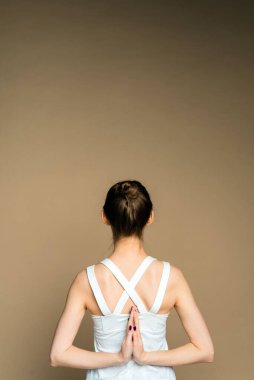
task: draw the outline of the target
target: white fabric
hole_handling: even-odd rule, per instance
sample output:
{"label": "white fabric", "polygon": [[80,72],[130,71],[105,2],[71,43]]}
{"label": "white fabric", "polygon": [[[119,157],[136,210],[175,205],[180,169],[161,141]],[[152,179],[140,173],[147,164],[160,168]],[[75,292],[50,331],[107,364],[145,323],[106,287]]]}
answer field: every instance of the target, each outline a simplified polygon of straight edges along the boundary
{"label": "white fabric", "polygon": [[105,300],[103,296],[100,288],[96,279],[94,269],[94,265],[87,267],[87,273],[89,282],[93,291],[93,293],[100,308],[100,309],[104,315],[110,314],[110,310],[109,310]]}
{"label": "white fabric", "polygon": [[[155,260],[155,258],[150,256],[147,256],[142,262],[137,269],[131,279],[130,282],[131,287],[134,288],[151,262]],[[122,310],[129,296],[127,291],[125,290],[124,290],[115,308],[114,313],[115,314],[120,313]],[[112,263],[110,259],[105,259],[101,261],[107,265],[108,262],[108,264]],[[120,270],[115,266],[118,272]]]}
{"label": "white fabric", "polygon": [[[103,315],[91,315],[93,321],[94,333],[94,350],[97,352],[119,352],[124,338],[126,334],[126,328],[128,321],[129,314],[120,314],[129,296],[137,306],[139,311],[138,315],[140,330],[145,351],[156,351],[169,349],[168,343],[166,339],[166,324],[169,313],[163,314],[157,314],[163,300],[168,281],[170,274],[170,263],[163,260],[163,270],[158,290],[153,305],[148,312],[143,302],[134,288],[147,268],[155,258],[147,256],[142,262],[135,272],[129,282],[116,265],[108,258],[102,260],[101,262],[108,267],[124,289],[113,313],[111,313],[104,298],[96,278],[93,265],[86,267],[89,282],[99,307]],[[120,365],[87,370],[86,380],[176,380],[174,368],[170,366],[140,365],[131,359],[128,363]]]}

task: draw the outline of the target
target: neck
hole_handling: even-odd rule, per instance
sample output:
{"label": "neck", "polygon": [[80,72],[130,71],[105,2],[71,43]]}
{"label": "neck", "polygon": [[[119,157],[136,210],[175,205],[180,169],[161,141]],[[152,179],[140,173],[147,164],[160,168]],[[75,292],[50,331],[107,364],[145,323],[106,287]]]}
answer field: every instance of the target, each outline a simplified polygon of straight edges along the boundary
{"label": "neck", "polygon": [[142,239],[140,239],[137,237],[125,237],[120,239],[115,243],[114,248],[112,255],[115,258],[121,260],[122,258],[126,261],[128,262],[132,261],[136,261],[146,257],[147,255],[144,250],[143,243]]}

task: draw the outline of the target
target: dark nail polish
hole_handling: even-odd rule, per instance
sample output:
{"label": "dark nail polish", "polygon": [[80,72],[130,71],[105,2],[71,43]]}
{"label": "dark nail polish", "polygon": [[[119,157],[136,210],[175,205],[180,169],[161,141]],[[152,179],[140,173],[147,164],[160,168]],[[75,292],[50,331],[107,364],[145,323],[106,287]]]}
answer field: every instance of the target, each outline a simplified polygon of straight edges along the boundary
{"label": "dark nail polish", "polygon": [[134,331],[136,331],[136,326],[133,327]]}
{"label": "dark nail polish", "polygon": [[129,330],[133,329],[132,328],[131,324],[129,327]]}

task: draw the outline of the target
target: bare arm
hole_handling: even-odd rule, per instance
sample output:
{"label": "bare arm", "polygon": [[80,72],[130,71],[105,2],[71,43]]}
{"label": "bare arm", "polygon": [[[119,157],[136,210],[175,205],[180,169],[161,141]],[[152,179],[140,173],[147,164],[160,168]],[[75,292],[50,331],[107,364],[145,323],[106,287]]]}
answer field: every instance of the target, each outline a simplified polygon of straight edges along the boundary
{"label": "bare arm", "polygon": [[191,342],[177,348],[168,350],[144,352],[142,360],[142,364],[146,364],[168,366],[173,366],[196,363],[199,362],[214,362],[214,349],[211,337],[205,322],[195,301],[189,286],[181,270],[175,267],[174,268],[174,272],[176,291],[176,297],[175,308],[180,318],[184,328]]}
{"label": "bare arm", "polygon": [[117,353],[97,352],[81,349],[73,345],[73,342],[85,313],[85,275],[83,271],[78,273],[72,283],[68,292],[66,303],[64,309],[57,326],[53,340],[50,355],[50,364],[54,367],[68,367],[84,369],[106,367],[115,365],[119,365],[124,363],[121,353]]}

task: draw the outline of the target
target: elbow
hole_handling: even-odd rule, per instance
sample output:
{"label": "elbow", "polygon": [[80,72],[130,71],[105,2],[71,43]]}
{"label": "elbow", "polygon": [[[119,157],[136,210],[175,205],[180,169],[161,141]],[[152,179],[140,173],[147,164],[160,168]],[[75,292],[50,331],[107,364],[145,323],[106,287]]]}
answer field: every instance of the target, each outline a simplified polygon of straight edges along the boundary
{"label": "elbow", "polygon": [[57,350],[53,350],[50,352],[50,356],[49,360],[50,366],[55,367],[64,367],[66,363],[65,362],[65,352],[68,350],[62,351]]}
{"label": "elbow", "polygon": [[205,362],[210,363],[214,362],[214,350],[211,350],[207,352],[206,353],[204,358]]}
{"label": "elbow", "polygon": [[56,361],[52,359],[50,359],[50,366],[53,367],[57,367],[58,366]]}
{"label": "elbow", "polygon": [[50,357],[49,362],[51,367],[58,367],[59,365],[56,357],[52,355],[50,355]]}
{"label": "elbow", "polygon": [[207,348],[197,348],[196,346],[197,351],[198,359],[199,362],[210,363],[212,363],[214,360],[214,349],[213,347]]}

